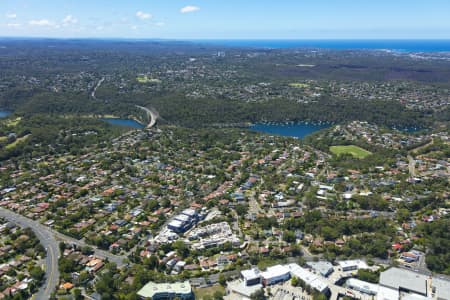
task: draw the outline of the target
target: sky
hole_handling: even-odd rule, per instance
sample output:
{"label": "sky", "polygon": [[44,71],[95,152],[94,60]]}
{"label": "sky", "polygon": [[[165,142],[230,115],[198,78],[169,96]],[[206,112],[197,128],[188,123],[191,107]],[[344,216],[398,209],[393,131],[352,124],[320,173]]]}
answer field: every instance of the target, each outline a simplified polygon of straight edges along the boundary
{"label": "sky", "polygon": [[109,38],[182,39],[186,40],[199,39],[450,39],[450,0],[445,0],[0,0],[0,37],[43,37],[66,38]]}

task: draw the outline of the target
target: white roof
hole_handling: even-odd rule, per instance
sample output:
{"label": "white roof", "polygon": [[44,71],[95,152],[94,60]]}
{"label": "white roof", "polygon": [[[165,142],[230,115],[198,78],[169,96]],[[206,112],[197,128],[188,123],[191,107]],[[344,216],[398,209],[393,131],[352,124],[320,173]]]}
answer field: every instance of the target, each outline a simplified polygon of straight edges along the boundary
{"label": "white roof", "polygon": [[191,217],[195,216],[196,212],[194,209],[187,209],[183,210],[182,214],[187,215]]}
{"label": "white roof", "polygon": [[175,218],[175,220],[183,221],[184,222],[188,222],[190,219],[190,217],[186,215],[182,214],[178,215]]}
{"label": "white roof", "polygon": [[[232,281],[227,283],[227,289],[231,290],[231,291],[240,295],[242,295],[240,299],[249,299],[252,294],[257,291],[262,289],[264,287],[260,284],[258,284],[250,286],[246,286],[241,280],[236,280],[238,281]],[[232,295],[235,297],[232,299],[235,299],[237,295]]]}
{"label": "white roof", "polygon": [[447,279],[442,279],[434,277],[432,280],[432,286],[435,287],[436,287],[436,293],[438,297],[439,298],[446,299],[450,299],[450,281],[446,280]]}
{"label": "white roof", "polygon": [[184,224],[180,221],[176,220],[172,220],[168,225],[174,227],[182,227],[183,225]]}
{"label": "white roof", "polygon": [[178,261],[176,264],[176,266],[183,267],[187,264],[186,263],[185,261]]}
{"label": "white roof", "polygon": [[331,190],[329,191],[333,190],[334,187],[332,186],[324,185],[320,184],[322,185],[319,185],[319,189],[323,190],[327,189],[325,190]]}
{"label": "white roof", "polygon": [[428,293],[427,292],[427,280],[428,276],[407,270],[402,269],[398,268],[392,268],[380,273],[380,284],[389,287],[396,289],[405,288],[413,292],[424,294]]}
{"label": "white roof", "polygon": [[379,300],[397,300],[399,299],[399,295],[398,291],[393,289],[381,286],[379,286],[377,296],[376,294],[376,299]]}
{"label": "white roof", "polygon": [[375,294],[377,294],[379,289],[379,285],[359,280],[354,278],[349,278],[346,283],[348,287],[350,285],[354,287],[358,287],[361,291],[361,289],[372,292]]}
{"label": "white roof", "polygon": [[328,287],[328,284],[315,274],[301,267],[297,264],[289,264],[288,267],[290,271],[291,275],[297,277],[302,280],[313,288],[321,292],[325,291]]}
{"label": "white roof", "polygon": [[346,260],[344,261],[339,261],[338,263],[342,268],[351,267],[355,267],[359,269],[368,269],[369,267],[364,261],[360,260]]}
{"label": "white roof", "polygon": [[245,280],[249,280],[259,278],[261,276],[259,270],[257,269],[248,269],[250,270],[245,270],[241,271],[241,274]]}
{"label": "white roof", "polygon": [[401,299],[408,300],[429,300],[433,299],[431,297],[427,297],[412,293],[413,294],[403,294]]}
{"label": "white roof", "polygon": [[268,267],[266,271],[261,273],[261,276],[266,279],[273,278],[285,275],[289,273],[289,269],[287,267],[280,265],[274,265],[276,266]]}
{"label": "white roof", "polygon": [[156,283],[150,282],[145,285],[142,289],[138,291],[138,295],[145,298],[151,298],[159,294],[173,293],[178,294],[186,295],[191,293],[192,291],[189,281],[173,283]]}

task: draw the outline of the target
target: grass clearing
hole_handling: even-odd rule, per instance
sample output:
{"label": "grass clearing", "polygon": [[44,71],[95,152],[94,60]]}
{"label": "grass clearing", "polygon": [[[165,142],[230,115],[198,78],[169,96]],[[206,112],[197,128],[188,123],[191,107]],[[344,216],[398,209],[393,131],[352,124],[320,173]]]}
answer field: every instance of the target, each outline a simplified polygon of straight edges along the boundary
{"label": "grass clearing", "polygon": [[30,135],[29,133],[28,135],[26,135],[22,137],[18,138],[12,143],[5,146],[5,149],[9,150],[15,148],[18,144],[27,140]]}
{"label": "grass clearing", "polygon": [[303,83],[290,83],[289,86],[295,88],[309,88],[310,86],[309,84]]}
{"label": "grass clearing", "polygon": [[201,300],[202,299],[206,296],[209,295],[209,296],[213,296],[216,291],[220,291],[223,294],[225,294],[225,289],[223,286],[219,285],[215,285],[206,288],[202,288],[194,289],[195,299]]}
{"label": "grass clearing", "polygon": [[16,127],[18,125],[22,118],[20,117],[18,117],[14,119],[8,119],[5,123],[6,126],[11,127]]}
{"label": "grass clearing", "polygon": [[353,145],[347,145],[345,146],[332,146],[330,147],[330,151],[334,154],[338,155],[345,154],[350,154],[355,157],[361,159],[366,157],[372,154],[371,152],[357,146]]}
{"label": "grass clearing", "polygon": [[151,78],[149,78],[149,77],[145,75],[146,76],[139,76],[135,79],[140,83],[160,83],[161,81],[162,80]]}

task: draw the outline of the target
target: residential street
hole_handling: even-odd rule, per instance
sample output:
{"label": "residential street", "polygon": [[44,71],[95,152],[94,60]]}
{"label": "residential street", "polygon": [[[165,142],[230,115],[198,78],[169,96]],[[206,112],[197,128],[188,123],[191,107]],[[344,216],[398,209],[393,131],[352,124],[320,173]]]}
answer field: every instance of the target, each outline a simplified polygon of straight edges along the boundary
{"label": "residential street", "polygon": [[47,255],[45,261],[45,281],[34,298],[38,300],[49,299],[51,294],[59,282],[58,259],[60,255],[58,244],[50,230],[44,226],[37,222],[24,217],[8,210],[0,208],[0,216],[13,223],[19,226],[31,228],[35,233],[43,246],[47,251]]}
{"label": "residential street", "polygon": [[105,259],[115,263],[120,267],[124,265],[124,256],[115,255],[103,250],[98,249],[83,242],[57,232],[35,221],[3,208],[0,208],[0,216],[13,223],[18,225],[18,226],[31,228],[35,233],[43,246],[47,251],[47,256],[45,260],[45,270],[46,274],[45,278],[45,282],[35,296],[36,300],[45,299],[49,299],[52,292],[59,282],[58,260],[60,256],[59,241],[63,241],[67,243],[75,244],[80,247],[87,246],[91,247],[94,250],[95,256]]}

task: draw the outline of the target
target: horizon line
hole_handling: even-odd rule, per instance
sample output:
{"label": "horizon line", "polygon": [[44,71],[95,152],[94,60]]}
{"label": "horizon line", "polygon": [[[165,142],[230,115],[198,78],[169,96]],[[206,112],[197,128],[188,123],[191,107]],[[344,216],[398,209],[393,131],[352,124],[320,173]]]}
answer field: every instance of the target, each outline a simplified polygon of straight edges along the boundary
{"label": "horizon line", "polygon": [[450,37],[446,38],[425,38],[427,37],[413,38],[402,37],[400,38],[384,37],[376,38],[360,38],[356,37],[350,38],[309,38],[260,38],[210,38],[170,38],[148,37],[62,37],[40,36],[0,36],[0,40],[11,39],[28,39],[33,40],[39,39],[62,40],[123,40],[146,41],[153,41],[157,40],[162,41],[319,41],[323,40],[324,41],[450,41]]}

